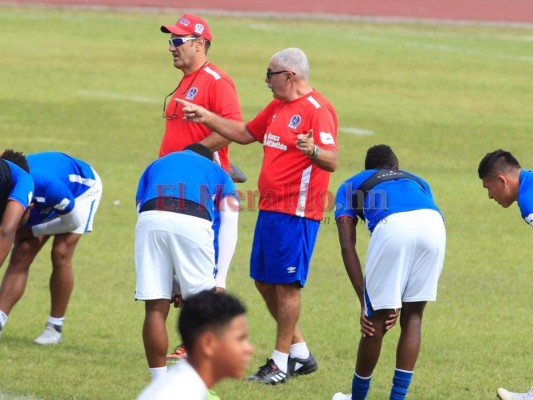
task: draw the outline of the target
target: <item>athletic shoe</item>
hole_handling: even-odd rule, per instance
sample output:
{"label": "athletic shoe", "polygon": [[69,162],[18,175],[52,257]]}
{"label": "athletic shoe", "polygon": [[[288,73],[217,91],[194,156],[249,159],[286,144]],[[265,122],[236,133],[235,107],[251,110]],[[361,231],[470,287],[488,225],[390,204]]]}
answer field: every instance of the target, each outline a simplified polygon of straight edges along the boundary
{"label": "athletic shoe", "polygon": [[288,364],[288,372],[291,377],[313,373],[318,370],[318,365],[316,360],[314,356],[310,353],[309,357],[307,359],[303,359],[295,357],[289,357]]}
{"label": "athletic shoe", "polygon": [[352,398],[351,394],[345,394],[338,392],[332,398],[332,400],[351,400]]}
{"label": "athletic shoe", "polygon": [[62,327],[60,326],[49,323],[47,323],[43,332],[39,337],[34,340],[34,343],[42,345],[54,345],[59,343],[61,339],[62,333]]}
{"label": "athletic shoe", "polygon": [[497,395],[499,399],[504,400],[533,400],[533,386],[528,393],[517,393],[511,392],[503,388],[499,388],[497,391]]}
{"label": "athletic shoe", "polygon": [[175,349],[173,353],[167,355],[167,362],[174,363],[178,361],[183,358],[187,358],[187,353],[185,348],[183,344],[179,344]]}
{"label": "athletic shoe", "polygon": [[285,383],[288,379],[288,375],[280,370],[276,364],[273,359],[267,359],[266,364],[260,367],[257,373],[246,378],[248,381],[266,384],[271,384],[273,385],[281,383]]}
{"label": "athletic shoe", "polygon": [[240,168],[235,165],[230,163],[229,172],[228,172],[234,183],[242,183],[247,181],[247,178]]}

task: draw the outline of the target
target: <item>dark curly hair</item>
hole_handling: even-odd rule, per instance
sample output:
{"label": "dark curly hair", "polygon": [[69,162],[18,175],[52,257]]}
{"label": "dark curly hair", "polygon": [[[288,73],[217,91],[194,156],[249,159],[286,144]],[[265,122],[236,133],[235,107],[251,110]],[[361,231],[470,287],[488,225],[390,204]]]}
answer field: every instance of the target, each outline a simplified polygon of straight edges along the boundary
{"label": "dark curly hair", "polygon": [[366,155],[365,162],[365,170],[374,169],[380,169],[385,168],[398,169],[399,165],[399,162],[397,157],[389,145],[381,144],[369,148]]}
{"label": "dark curly hair", "polygon": [[22,152],[18,152],[12,149],[6,149],[0,157],[1,158],[5,160],[9,161],[18,166],[24,170],[29,173],[30,169],[27,161],[25,156]]}

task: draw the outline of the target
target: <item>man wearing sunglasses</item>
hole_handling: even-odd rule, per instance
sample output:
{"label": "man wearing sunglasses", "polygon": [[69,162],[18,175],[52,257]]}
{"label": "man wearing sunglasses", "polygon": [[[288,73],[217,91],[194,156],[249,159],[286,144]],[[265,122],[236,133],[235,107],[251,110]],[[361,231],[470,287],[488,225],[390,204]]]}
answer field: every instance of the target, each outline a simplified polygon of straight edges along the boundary
{"label": "man wearing sunglasses", "polygon": [[237,167],[231,168],[228,156],[228,149],[229,141],[202,124],[189,124],[182,120],[183,115],[174,99],[180,98],[202,106],[217,114],[234,121],[242,122],[242,114],[235,86],[231,78],[217,66],[207,60],[207,54],[213,38],[209,25],[200,17],[193,14],[185,14],[177,20],[176,24],[160,26],[162,32],[171,34],[169,41],[169,50],[173,58],[174,67],[181,70],[184,75],[175,90],[165,97],[163,112],[163,116],[166,120],[165,131],[159,153],[160,157],[175,151],[181,151],[188,145],[199,142],[214,152],[215,160],[227,171],[232,175],[233,180],[239,182],[247,179]]}
{"label": "man wearing sunglasses", "polygon": [[187,121],[204,124],[210,129],[235,142],[247,144],[257,141],[263,144],[264,157],[259,178],[259,212],[252,248],[250,274],[265,302],[270,313],[277,323],[277,335],[275,349],[267,362],[247,380],[267,384],[283,383],[290,377],[313,372],[318,368],[317,361],[309,351],[298,324],[300,309],[300,292],[306,281],[311,257],[321,219],[328,202],[326,198],[330,175],[337,167],[337,154],[336,137],[338,124],[336,114],[331,104],[308,83],[309,66],[307,58],[302,49],[288,48],[273,55],[268,66],[265,81],[275,97],[257,116],[246,124],[225,118],[187,101],[177,99],[184,107],[182,111]]}
{"label": "man wearing sunglasses", "polygon": [[[169,50],[173,58],[174,67],[181,70],[184,75],[176,88],[164,98],[163,115],[165,119],[165,131],[159,153],[160,157],[176,151],[180,151],[191,144],[200,143],[213,152],[215,162],[228,172],[234,182],[244,182],[247,178],[239,168],[230,163],[228,155],[230,141],[202,124],[190,124],[183,120],[183,114],[175,99],[180,98],[202,106],[217,114],[238,122],[242,122],[242,114],[235,86],[231,78],[223,71],[215,65],[207,61],[207,53],[211,45],[213,38],[209,25],[200,16],[192,14],[183,14],[174,25],[165,25],[160,27],[163,33],[170,33],[169,44]],[[179,344],[173,353],[169,354],[169,361],[175,361],[186,354],[185,348]],[[215,234],[215,257],[218,264],[218,234],[219,218],[215,217],[213,227]]]}

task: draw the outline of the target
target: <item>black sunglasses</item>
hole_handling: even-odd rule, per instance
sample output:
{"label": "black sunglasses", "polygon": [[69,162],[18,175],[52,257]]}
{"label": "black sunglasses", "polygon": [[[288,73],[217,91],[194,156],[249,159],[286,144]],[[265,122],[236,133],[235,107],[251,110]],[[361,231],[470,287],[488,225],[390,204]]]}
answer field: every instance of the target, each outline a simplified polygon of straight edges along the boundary
{"label": "black sunglasses", "polygon": [[273,75],[277,75],[283,73],[290,73],[294,75],[295,75],[295,73],[291,71],[286,70],[276,71],[272,71],[268,69],[267,69],[266,73],[266,77],[269,81]]}

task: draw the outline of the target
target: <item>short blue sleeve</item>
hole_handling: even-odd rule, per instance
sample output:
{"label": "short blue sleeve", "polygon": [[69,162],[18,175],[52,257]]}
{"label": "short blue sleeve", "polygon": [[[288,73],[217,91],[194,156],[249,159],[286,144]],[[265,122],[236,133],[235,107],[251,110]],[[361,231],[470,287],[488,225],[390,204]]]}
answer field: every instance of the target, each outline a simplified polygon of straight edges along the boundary
{"label": "short blue sleeve", "polygon": [[15,201],[19,203],[26,209],[33,199],[34,189],[34,182],[32,177],[25,171],[21,168],[14,164],[6,160],[10,168],[12,173],[13,187],[7,199]]}

